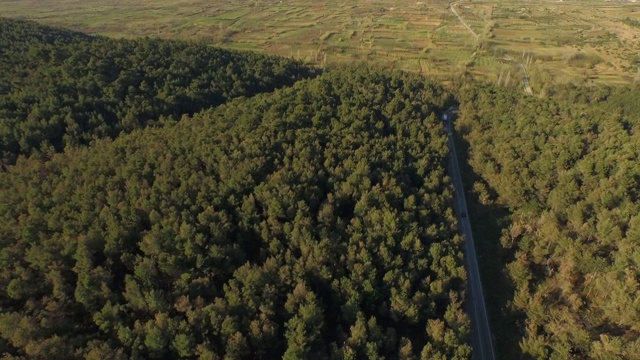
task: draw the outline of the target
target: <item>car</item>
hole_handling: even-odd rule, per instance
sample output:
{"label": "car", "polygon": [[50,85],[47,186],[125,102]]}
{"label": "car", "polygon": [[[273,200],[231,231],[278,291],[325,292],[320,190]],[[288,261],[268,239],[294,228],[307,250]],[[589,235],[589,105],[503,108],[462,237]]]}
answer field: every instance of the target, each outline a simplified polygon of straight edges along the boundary
{"label": "car", "polygon": [[461,214],[461,217],[466,218],[467,216],[466,212],[463,211]]}

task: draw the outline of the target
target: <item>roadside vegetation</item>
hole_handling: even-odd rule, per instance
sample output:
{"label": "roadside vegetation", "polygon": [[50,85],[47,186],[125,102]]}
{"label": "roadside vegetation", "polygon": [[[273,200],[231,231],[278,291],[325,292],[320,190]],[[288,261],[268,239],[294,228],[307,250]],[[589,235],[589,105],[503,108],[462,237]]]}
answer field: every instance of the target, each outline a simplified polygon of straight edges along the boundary
{"label": "roadside vegetation", "polygon": [[[495,215],[503,214],[501,206],[509,210],[509,222],[502,225],[502,232],[492,242],[496,252],[492,261],[501,262],[512,287],[511,300],[504,304],[496,327],[509,329],[514,322],[520,330],[518,348],[504,349],[512,357],[519,352],[526,357],[536,359],[603,359],[607,358],[632,359],[640,352],[638,290],[640,255],[637,249],[640,228],[638,183],[640,172],[637,162],[640,146],[640,120],[636,98],[640,95],[638,87],[588,89],[568,86],[557,87],[551,100],[525,96],[487,85],[467,87],[460,95],[461,107],[457,127],[469,147],[469,164],[478,177],[473,187],[478,198]],[[491,295],[498,299],[504,296],[504,291]]]}
{"label": "roadside vegetation", "polygon": [[[468,359],[472,356],[462,246],[453,209],[453,188],[447,173],[447,140],[440,118],[445,108],[460,103],[455,136],[468,161],[465,172],[486,290],[498,351],[506,359],[632,359],[640,353],[640,216],[640,110],[638,77],[637,4],[595,3],[579,7],[574,3],[456,3],[456,10],[478,37],[477,41],[450,11],[448,2],[339,3],[237,1],[176,7],[173,1],[160,1],[152,10],[145,2],[73,5],[63,0],[32,6],[30,15],[50,23],[71,23],[91,35],[40,25],[29,21],[0,18],[0,355],[4,358],[56,359],[203,358],[213,359],[328,358]],[[3,1],[2,15],[20,16],[32,1]],[[526,70],[534,96],[524,95],[521,79]],[[132,37],[128,39],[106,38],[95,33]]]}
{"label": "roadside vegetation", "polygon": [[[79,148],[69,143],[62,152],[20,159],[0,172],[0,353],[6,358],[79,359],[175,358],[286,359],[327,358],[469,359],[469,320],[464,310],[466,277],[452,203],[453,190],[446,173],[447,141],[438,116],[453,101],[452,95],[438,84],[418,76],[359,68],[336,70],[270,93],[228,100],[218,107],[192,113],[185,98],[181,120],[169,124],[133,129]],[[261,63],[294,67],[286,80],[308,76],[310,70],[290,61],[209,49],[227,56],[228,62],[201,68],[202,76],[222,69],[223,73],[210,87],[238,76],[233,67],[260,69]],[[139,47],[152,44],[174,64],[190,44],[97,39],[121,51],[109,59],[115,63],[128,63]],[[78,46],[87,49],[86,38],[76,33],[51,32],[66,39],[48,49],[54,53]],[[48,29],[32,23],[19,23],[27,34],[49,34]],[[16,44],[15,49],[27,61],[41,53]],[[66,76],[73,85],[85,77],[82,67]],[[230,82],[242,88],[253,86],[254,77]],[[143,94],[153,102],[159,96],[150,85]]]}

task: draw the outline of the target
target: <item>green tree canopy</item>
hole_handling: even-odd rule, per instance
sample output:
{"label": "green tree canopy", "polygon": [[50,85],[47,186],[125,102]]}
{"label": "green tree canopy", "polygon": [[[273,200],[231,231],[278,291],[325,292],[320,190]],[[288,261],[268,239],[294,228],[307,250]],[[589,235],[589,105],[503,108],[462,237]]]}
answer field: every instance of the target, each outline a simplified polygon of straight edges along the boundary
{"label": "green tree canopy", "polygon": [[113,140],[97,140],[89,148],[70,148],[49,158],[22,158],[0,176],[0,351],[15,356],[83,358],[178,358],[183,357],[264,359],[278,357],[411,358],[430,353],[459,358],[469,356],[468,320],[463,310],[465,275],[452,205],[452,186],[446,174],[447,141],[438,116],[452,101],[452,96],[440,86],[417,76],[350,67],[297,83],[293,87],[249,98],[236,99],[214,109],[199,112],[172,125],[134,130]]}
{"label": "green tree canopy", "polygon": [[244,53],[219,49],[204,44],[152,39],[119,40],[82,34],[43,26],[30,22],[0,18],[0,157],[4,164],[12,164],[18,156],[62,150],[66,147],[84,145],[97,138],[114,137],[119,134],[152,125],[160,125],[177,120],[181,116],[219,105],[236,97],[249,96],[291,84],[300,79],[315,76],[315,71],[295,61],[251,53]]}

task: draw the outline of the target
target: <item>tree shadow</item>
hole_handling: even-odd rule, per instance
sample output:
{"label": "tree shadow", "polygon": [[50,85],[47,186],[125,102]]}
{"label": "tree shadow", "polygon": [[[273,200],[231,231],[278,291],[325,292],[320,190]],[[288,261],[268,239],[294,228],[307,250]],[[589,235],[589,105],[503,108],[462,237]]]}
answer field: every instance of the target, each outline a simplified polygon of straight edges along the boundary
{"label": "tree shadow", "polygon": [[[511,212],[506,206],[493,201],[480,201],[479,195],[474,189],[474,183],[479,182],[486,183],[478,173],[474,172],[468,161],[469,143],[454,133],[454,138],[462,176],[466,199],[476,247],[487,309],[489,315],[497,359],[514,359],[523,358],[519,345],[522,336],[521,325],[524,318],[512,310],[511,303],[514,292],[514,287],[505,266],[513,260],[514,250],[503,247],[500,241],[502,233],[508,229],[511,223]],[[497,194],[487,186],[488,195],[489,199],[497,199]]]}

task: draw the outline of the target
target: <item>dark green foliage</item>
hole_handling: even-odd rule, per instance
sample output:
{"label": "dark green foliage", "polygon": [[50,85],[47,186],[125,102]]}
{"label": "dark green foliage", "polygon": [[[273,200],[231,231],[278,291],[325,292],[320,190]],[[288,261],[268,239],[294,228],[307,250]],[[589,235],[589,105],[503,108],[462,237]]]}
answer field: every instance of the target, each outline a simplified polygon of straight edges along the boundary
{"label": "dark green foliage", "polygon": [[553,99],[542,99],[511,93],[491,86],[477,85],[462,91],[461,114],[458,125],[470,145],[470,161],[473,168],[499,195],[498,202],[507,205],[513,213],[511,226],[503,232],[502,244],[510,252],[507,269],[515,287],[513,307],[523,333],[520,347],[526,358],[545,359],[633,359],[640,355],[640,251],[640,188],[640,119],[637,100],[640,96],[639,87],[609,88],[581,88],[566,86],[555,88]]}
{"label": "dark green foliage", "polygon": [[640,21],[638,20],[632,19],[628,17],[627,17],[623,19],[622,18],[622,22],[630,26],[640,28]]}
{"label": "dark green foliage", "polygon": [[29,155],[35,152],[61,151],[66,147],[87,144],[95,138],[111,137],[150,125],[159,125],[188,114],[221,104],[232,98],[267,92],[313,75],[313,71],[294,61],[250,53],[233,52],[193,43],[147,39],[131,40],[119,40],[97,37],[41,26],[34,23],[0,18],[0,160],[11,165],[18,155]]}
{"label": "dark green foliage", "polygon": [[0,177],[0,345],[9,354],[43,358],[57,354],[66,358],[177,358],[181,357],[266,359],[271,358],[428,358],[465,359],[471,354],[467,341],[469,323],[463,308],[465,279],[460,242],[452,209],[452,187],[445,172],[447,142],[437,115],[452,98],[440,87],[414,75],[377,73],[366,69],[348,69],[325,74],[271,94],[236,100],[165,127],[137,130],[112,140],[98,140],[90,147],[51,155],[50,159],[21,159]]}

